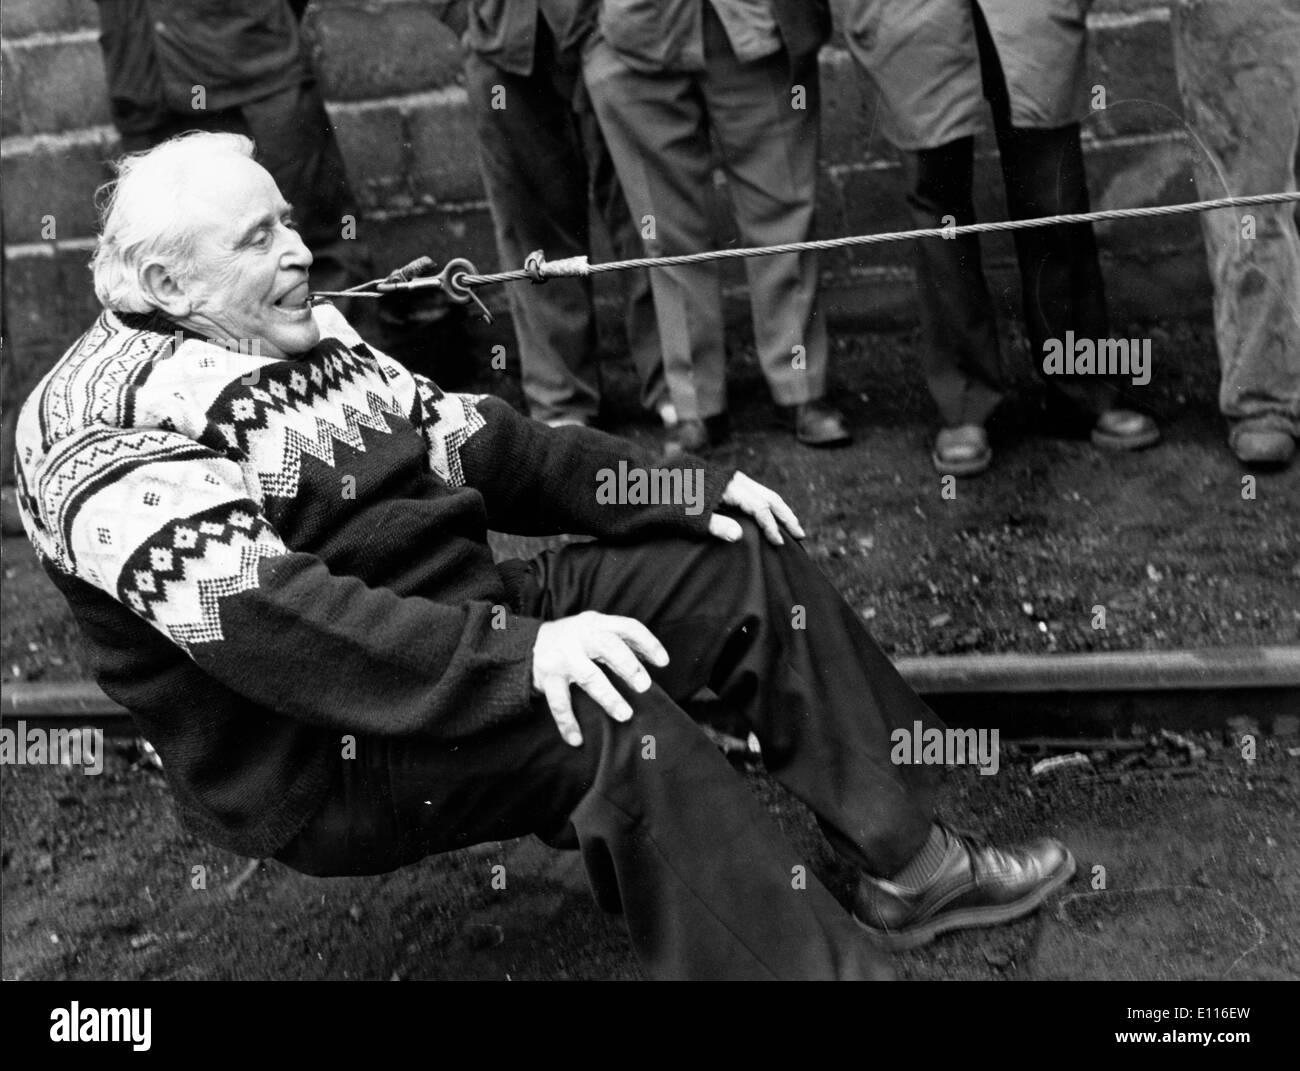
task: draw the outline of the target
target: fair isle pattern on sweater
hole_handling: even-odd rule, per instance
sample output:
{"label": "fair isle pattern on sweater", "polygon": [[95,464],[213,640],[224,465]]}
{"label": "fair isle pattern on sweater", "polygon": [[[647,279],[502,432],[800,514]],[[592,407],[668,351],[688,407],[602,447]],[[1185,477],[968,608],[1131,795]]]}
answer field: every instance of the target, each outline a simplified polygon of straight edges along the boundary
{"label": "fair isle pattern on sweater", "polygon": [[474,396],[450,395],[364,344],[337,311],[325,305],[314,311],[322,335],[320,344],[302,359],[286,361],[230,351],[208,342],[131,329],[106,311],[48,376],[20,418],[17,434],[18,486],[23,521],[37,552],[69,575],[81,577],[127,605],[184,650],[222,639],[219,600],[257,587],[259,561],[290,553],[269,518],[299,495],[308,456],[334,469],[339,446],[365,453],[362,429],[391,436],[395,426],[413,424],[424,436],[431,469],[453,488],[465,483],[459,450],[485,423]]}
{"label": "fair isle pattern on sweater", "polygon": [[433,425],[439,433],[430,437],[430,461],[432,468],[453,486],[462,486],[465,480],[460,454],[461,449],[471,436],[486,425],[476,406],[474,396],[458,395],[446,395],[429,380],[420,377],[415,381],[425,411],[434,415]]}

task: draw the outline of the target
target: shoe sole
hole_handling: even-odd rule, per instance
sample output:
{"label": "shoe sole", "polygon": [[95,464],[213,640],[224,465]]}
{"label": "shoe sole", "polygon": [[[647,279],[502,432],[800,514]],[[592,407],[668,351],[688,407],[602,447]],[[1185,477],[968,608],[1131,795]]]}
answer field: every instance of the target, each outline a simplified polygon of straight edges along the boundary
{"label": "shoe sole", "polygon": [[1288,444],[1288,448],[1283,448],[1271,451],[1257,451],[1243,450],[1234,445],[1229,445],[1238,460],[1242,465],[1275,468],[1284,468],[1290,464],[1295,454],[1295,449]]}
{"label": "shoe sole", "polygon": [[1237,453],[1236,457],[1243,466],[1269,470],[1279,470],[1288,468],[1291,463],[1293,455],[1283,456],[1254,456]]}
{"label": "shoe sole", "polygon": [[1128,436],[1116,435],[1094,428],[1090,436],[1092,444],[1097,447],[1113,451],[1132,451],[1142,449],[1156,444],[1160,439],[1160,432],[1157,428],[1136,436]]}
{"label": "shoe sole", "polygon": [[1009,904],[979,908],[971,908],[940,915],[929,922],[909,930],[897,931],[882,931],[865,923],[854,914],[854,920],[878,945],[891,952],[907,950],[925,945],[941,934],[956,929],[978,928],[1004,924],[1032,913],[1053,893],[1069,881],[1077,871],[1074,858],[1067,848],[1065,864],[1054,876],[1022,899]]}
{"label": "shoe sole", "polygon": [[937,452],[932,452],[931,458],[934,469],[942,475],[971,476],[981,474],[989,468],[992,460],[992,451],[966,461],[950,462],[945,462]]}
{"label": "shoe sole", "polygon": [[[1231,431],[1228,437],[1228,446],[1240,463],[1247,466],[1267,468],[1284,468],[1290,464],[1296,452],[1295,440],[1292,436],[1273,428],[1267,428],[1252,430],[1244,427]],[[1265,449],[1255,448],[1243,448],[1242,444],[1243,440],[1254,439],[1261,434],[1267,436],[1271,445]]]}
{"label": "shoe sole", "polygon": [[832,448],[850,445],[853,441],[851,435],[821,439],[804,437],[796,434],[797,443],[816,448]]}

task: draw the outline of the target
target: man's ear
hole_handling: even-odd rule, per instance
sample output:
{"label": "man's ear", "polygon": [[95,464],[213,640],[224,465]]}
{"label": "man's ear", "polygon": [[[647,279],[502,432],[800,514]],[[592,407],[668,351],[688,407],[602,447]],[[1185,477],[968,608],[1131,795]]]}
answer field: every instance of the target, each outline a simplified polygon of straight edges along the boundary
{"label": "man's ear", "polygon": [[187,286],[174,271],[161,261],[150,261],[142,268],[140,276],[142,287],[151,304],[165,312],[173,319],[179,320],[190,315],[193,310],[193,302]]}

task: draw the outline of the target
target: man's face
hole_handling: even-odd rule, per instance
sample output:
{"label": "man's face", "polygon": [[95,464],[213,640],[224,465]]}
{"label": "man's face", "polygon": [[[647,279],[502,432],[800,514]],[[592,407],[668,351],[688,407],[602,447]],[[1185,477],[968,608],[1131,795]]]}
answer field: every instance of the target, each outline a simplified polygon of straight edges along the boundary
{"label": "man's face", "polygon": [[186,324],[217,340],[238,344],[245,351],[281,359],[306,352],[319,341],[319,331],[308,305],[308,271],[313,259],[293,225],[290,208],[267,171],[249,159],[232,155],[197,179],[187,198],[196,235],[195,276],[185,287],[192,304]]}

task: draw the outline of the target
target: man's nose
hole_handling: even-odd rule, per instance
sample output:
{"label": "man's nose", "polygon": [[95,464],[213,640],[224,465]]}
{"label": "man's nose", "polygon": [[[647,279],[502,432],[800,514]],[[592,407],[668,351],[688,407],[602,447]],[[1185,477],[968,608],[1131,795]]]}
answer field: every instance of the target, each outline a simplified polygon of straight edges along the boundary
{"label": "man's nose", "polygon": [[300,233],[295,230],[289,230],[290,238],[284,261],[286,267],[300,268],[305,271],[312,265],[314,258],[311,252],[304,242]]}

